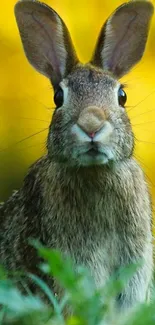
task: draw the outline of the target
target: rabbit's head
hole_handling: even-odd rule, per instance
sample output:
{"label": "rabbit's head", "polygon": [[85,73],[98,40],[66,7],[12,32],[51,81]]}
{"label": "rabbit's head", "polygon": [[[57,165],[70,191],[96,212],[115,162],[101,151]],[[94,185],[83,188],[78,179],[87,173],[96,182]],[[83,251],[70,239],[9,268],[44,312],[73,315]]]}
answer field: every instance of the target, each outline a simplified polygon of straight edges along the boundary
{"label": "rabbit's head", "polygon": [[84,65],[79,62],[66,26],[62,20],[55,11],[46,5],[36,1],[24,0],[18,2],[15,7],[15,14],[26,56],[31,64],[40,72],[48,77],[51,81],[55,92],[54,99],[56,105],[49,131],[47,145],[49,157],[58,162],[62,162],[72,166],[102,165],[111,162],[117,162],[124,159],[129,158],[132,154],[134,143],[134,139],[131,126],[125,108],[126,96],[123,85],[117,80],[128,72],[142,57],[147,39],[150,21],[153,13],[153,6],[150,2],[144,1],[134,1],[126,3],[116,9],[116,10],[108,19],[101,30],[92,59],[89,63]]}

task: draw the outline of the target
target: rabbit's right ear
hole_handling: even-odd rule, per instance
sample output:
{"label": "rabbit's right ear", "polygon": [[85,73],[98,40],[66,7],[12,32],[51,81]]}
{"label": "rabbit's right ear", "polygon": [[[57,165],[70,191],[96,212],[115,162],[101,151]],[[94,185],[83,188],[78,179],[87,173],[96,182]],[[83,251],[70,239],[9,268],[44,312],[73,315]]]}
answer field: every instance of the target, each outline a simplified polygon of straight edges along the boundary
{"label": "rabbit's right ear", "polygon": [[78,61],[68,30],[62,19],[59,16],[54,10],[45,4],[39,2],[37,1],[23,0],[18,2],[15,6],[15,15],[21,38],[25,53],[29,62],[30,62],[33,67],[46,76],[50,79],[55,89],[59,83],[70,71],[73,67]]}
{"label": "rabbit's right ear", "polygon": [[102,68],[102,69],[110,71],[115,76],[119,78],[129,71],[141,58],[143,54],[145,47],[147,39],[151,17],[152,17],[154,9],[152,3],[148,1],[143,1],[130,1],[124,4],[117,8],[113,14],[109,17],[107,21],[104,25],[99,36],[91,63]]}

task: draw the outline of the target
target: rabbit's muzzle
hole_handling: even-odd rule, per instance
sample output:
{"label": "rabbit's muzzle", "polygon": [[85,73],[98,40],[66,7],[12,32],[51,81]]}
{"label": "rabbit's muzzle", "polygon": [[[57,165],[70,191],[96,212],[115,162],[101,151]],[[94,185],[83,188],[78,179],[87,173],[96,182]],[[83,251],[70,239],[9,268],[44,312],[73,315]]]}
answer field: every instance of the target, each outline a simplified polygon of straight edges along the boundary
{"label": "rabbit's muzzle", "polygon": [[78,119],[76,124],[73,125],[71,132],[74,139],[79,145],[82,149],[81,156],[83,156],[84,160],[86,159],[88,163],[97,163],[101,164],[106,163],[113,158],[112,155],[111,150],[108,150],[108,147],[111,141],[111,138],[113,134],[113,127],[109,121],[106,118],[105,114],[103,110],[95,107],[90,107],[84,109],[81,113]]}

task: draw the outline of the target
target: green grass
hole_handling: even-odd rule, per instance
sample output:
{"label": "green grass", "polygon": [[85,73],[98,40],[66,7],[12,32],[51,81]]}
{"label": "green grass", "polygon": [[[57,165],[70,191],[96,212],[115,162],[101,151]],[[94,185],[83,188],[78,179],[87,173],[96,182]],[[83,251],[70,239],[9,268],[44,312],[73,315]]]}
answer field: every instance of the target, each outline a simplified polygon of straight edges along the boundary
{"label": "green grass", "polygon": [[[1,267],[0,272],[0,324],[29,325],[89,325],[107,324],[107,319],[109,319],[109,325],[151,325],[155,324],[155,299],[152,299],[151,304],[140,304],[132,314],[128,314],[123,316],[119,316],[114,309],[114,299],[119,294],[140,265],[133,265],[120,270],[119,277],[116,276],[110,279],[103,289],[97,290],[94,282],[87,269],[83,267],[79,266],[76,272],[73,266],[73,262],[68,258],[63,258],[59,251],[47,249],[38,243],[33,242],[38,251],[39,256],[44,257],[45,263],[39,266],[43,272],[54,277],[59,283],[64,290],[64,294],[59,302],[57,298],[45,282],[36,276],[28,273],[26,276],[32,279],[44,294],[47,297],[48,303],[45,303],[42,299],[28,291],[25,295],[19,291],[14,283],[14,279],[10,280],[5,271]],[[73,310],[73,315],[64,319],[63,312],[67,306]],[[13,275],[15,280],[17,275]],[[23,280],[23,285],[26,283]]]}

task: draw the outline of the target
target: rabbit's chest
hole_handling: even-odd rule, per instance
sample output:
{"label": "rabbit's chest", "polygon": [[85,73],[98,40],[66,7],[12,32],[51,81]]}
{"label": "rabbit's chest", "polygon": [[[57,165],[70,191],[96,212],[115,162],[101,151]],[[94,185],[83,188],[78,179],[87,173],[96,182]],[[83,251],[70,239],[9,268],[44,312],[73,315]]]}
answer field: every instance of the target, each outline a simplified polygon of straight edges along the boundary
{"label": "rabbit's chest", "polygon": [[111,202],[106,197],[102,197],[96,201],[94,196],[90,203],[86,202],[82,205],[73,203],[67,206],[65,205],[62,211],[60,208],[51,215],[49,215],[48,230],[48,235],[46,232],[46,241],[48,238],[48,245],[54,247],[58,248],[63,252],[70,255],[76,264],[82,264],[87,266],[90,270],[94,278],[97,285],[102,285],[109,276],[109,274],[118,262],[118,246],[117,242],[118,240],[115,228],[113,209],[109,209]]}

